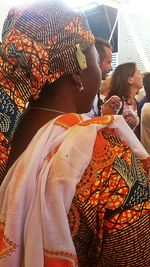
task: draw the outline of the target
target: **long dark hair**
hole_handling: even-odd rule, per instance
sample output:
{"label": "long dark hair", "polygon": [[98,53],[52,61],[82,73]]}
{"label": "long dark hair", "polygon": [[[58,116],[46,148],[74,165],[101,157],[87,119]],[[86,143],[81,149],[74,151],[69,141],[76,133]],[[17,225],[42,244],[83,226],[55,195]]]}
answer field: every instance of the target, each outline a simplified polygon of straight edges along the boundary
{"label": "long dark hair", "polygon": [[121,64],[117,66],[112,75],[110,86],[110,90],[108,94],[107,99],[114,95],[116,95],[120,97],[121,98],[125,97],[125,100],[128,100],[129,96],[129,90],[131,85],[129,84],[128,79],[133,76],[136,71],[136,63],[132,62],[128,62],[128,63]]}

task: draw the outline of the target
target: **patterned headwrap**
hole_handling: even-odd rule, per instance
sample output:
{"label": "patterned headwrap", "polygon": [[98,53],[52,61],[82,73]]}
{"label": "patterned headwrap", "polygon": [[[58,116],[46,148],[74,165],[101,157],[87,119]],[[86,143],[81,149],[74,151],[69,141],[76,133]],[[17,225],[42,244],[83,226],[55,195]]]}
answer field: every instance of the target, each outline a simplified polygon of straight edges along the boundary
{"label": "patterned headwrap", "polygon": [[13,135],[19,120],[20,114],[25,108],[27,102],[32,98],[37,99],[42,87],[46,81],[53,82],[61,76],[86,68],[86,60],[83,53],[94,41],[94,37],[89,29],[87,22],[84,16],[72,10],[59,0],[47,0],[23,7],[25,8],[11,9],[3,26],[3,41],[0,47],[0,179],[3,175],[5,166],[9,152]]}

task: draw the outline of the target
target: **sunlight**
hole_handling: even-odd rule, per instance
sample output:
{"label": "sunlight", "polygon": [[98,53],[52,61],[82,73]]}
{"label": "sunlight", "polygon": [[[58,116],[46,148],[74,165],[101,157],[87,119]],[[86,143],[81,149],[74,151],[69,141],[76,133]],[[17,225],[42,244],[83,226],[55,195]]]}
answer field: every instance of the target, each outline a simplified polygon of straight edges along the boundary
{"label": "sunlight", "polygon": [[136,1],[138,0],[127,0],[129,1],[125,0],[127,1],[122,1],[123,3],[122,7],[121,5],[122,11],[123,12],[130,14],[128,15],[133,14],[131,15],[136,14],[141,14],[141,9],[144,16],[143,17],[146,15],[150,16],[149,15],[150,1],[148,0]]}

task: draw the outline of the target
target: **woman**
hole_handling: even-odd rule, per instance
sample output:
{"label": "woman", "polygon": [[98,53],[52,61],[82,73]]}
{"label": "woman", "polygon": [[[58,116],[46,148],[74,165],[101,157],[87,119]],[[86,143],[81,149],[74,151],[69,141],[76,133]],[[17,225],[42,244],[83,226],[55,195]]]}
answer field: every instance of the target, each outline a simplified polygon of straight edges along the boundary
{"label": "woman", "polygon": [[130,63],[125,63],[118,66],[115,70],[112,76],[110,87],[110,91],[109,91],[107,99],[103,106],[102,110],[102,114],[104,115],[117,114],[122,114],[124,118],[134,132],[139,123],[139,119],[137,111],[137,104],[135,98],[135,96],[143,85],[143,76],[137,68],[136,64],[132,62],[128,62]]}
{"label": "woman", "polygon": [[[43,267],[99,266],[132,267],[150,266],[149,244],[150,240],[149,221],[149,190],[147,176],[149,156],[121,116],[107,116],[91,119],[79,113],[88,112],[91,108],[93,100],[100,86],[101,78],[96,50],[93,45],[94,39],[86,24],[83,16],[70,10],[59,1],[46,3],[36,4],[16,13],[16,25],[20,38],[20,44],[24,44],[24,38],[26,37],[34,50],[39,57],[43,56],[43,66],[40,60],[38,65],[39,73],[39,79],[45,80],[44,86],[40,88],[41,92],[37,100],[30,100],[29,106],[23,115],[15,135],[12,162],[20,155],[9,171],[0,188],[0,267],[17,267]],[[44,40],[39,51],[40,40]],[[29,62],[33,54],[28,53]],[[34,67],[30,72],[35,74]],[[26,64],[27,70],[31,64]],[[39,95],[36,89],[34,94]],[[41,72],[45,66],[46,71]]]}
{"label": "woman", "polygon": [[[46,36],[42,35],[43,25],[40,25],[40,19],[33,25],[31,19],[36,12],[31,8],[31,15],[30,13],[24,18],[25,22],[23,23],[19,18],[17,21],[18,14],[23,13],[21,8],[11,10],[3,27],[3,42],[0,48],[0,94],[1,98],[0,113],[1,120],[0,131],[0,184],[3,179],[11,146],[11,141],[19,121],[20,115],[25,108],[27,103],[31,99],[37,99],[42,86],[45,84],[46,80],[53,81],[64,74],[70,74],[70,71],[76,71],[80,69],[75,67],[77,63],[77,59],[71,59],[71,54],[75,52],[76,47],[72,48],[73,39],[69,43],[67,49],[65,45],[65,38],[67,38],[67,31],[70,32],[73,28],[73,24],[68,26],[66,30],[66,37],[62,39],[60,44],[61,48],[61,57],[63,54],[63,59],[61,63],[61,68],[57,70],[53,62],[59,61],[59,57],[56,53],[57,48],[56,44],[58,38],[61,38],[61,25],[57,25],[57,21],[52,22],[59,28],[59,34],[52,36],[51,33],[51,19],[49,14],[44,11],[46,17],[45,22],[39,10],[37,10],[39,18],[42,17],[42,23],[48,27],[43,29]],[[80,58],[81,69],[86,67],[84,60],[84,56],[80,51],[80,47],[77,47],[77,57]],[[83,87],[80,83],[79,77],[80,75],[71,79],[78,79],[79,81],[75,82],[75,86],[78,86],[76,92],[80,91]],[[89,35],[86,30],[82,32],[82,36],[86,35],[88,41],[93,42],[93,36]],[[81,41],[81,48],[85,50],[88,46],[86,43],[82,45]],[[81,93],[82,97],[86,94],[86,89]],[[91,86],[92,91],[91,94],[94,94],[93,86]],[[70,52],[70,58],[68,58],[68,49]],[[81,38],[81,37],[76,42],[77,46]],[[34,34],[34,43],[31,41]],[[27,30],[28,35],[24,35]],[[87,105],[92,105],[88,101]],[[70,69],[67,69],[67,64]],[[35,29],[35,25],[38,27]],[[55,71],[55,77],[53,74]],[[67,99],[67,93],[66,95],[66,101]]]}

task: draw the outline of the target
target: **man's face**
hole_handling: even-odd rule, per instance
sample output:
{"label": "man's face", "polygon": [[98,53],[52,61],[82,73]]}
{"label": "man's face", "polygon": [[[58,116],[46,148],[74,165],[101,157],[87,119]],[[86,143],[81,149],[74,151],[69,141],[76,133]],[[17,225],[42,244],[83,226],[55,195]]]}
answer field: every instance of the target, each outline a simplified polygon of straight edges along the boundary
{"label": "man's face", "polygon": [[112,65],[111,67],[112,57],[112,52],[110,48],[106,47],[105,48],[106,56],[102,61],[101,59],[100,66],[102,74],[102,80],[105,80],[109,72],[112,71]]}

